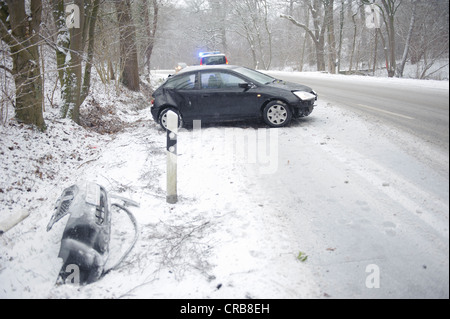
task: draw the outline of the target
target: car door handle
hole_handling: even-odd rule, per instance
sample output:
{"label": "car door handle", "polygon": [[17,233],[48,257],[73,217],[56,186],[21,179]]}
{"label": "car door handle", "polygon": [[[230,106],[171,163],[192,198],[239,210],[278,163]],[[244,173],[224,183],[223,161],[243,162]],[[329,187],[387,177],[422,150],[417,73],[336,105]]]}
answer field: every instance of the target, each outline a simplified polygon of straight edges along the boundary
{"label": "car door handle", "polygon": [[210,97],[210,95],[209,94],[206,94],[202,95],[202,98]]}

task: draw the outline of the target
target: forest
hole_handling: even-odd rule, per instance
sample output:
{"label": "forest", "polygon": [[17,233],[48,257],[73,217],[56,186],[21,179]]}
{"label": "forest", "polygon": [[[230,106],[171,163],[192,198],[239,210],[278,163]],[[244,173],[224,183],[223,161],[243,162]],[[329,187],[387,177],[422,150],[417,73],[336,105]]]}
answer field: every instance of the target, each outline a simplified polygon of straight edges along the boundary
{"label": "forest", "polygon": [[[179,61],[191,65],[198,64],[198,54],[203,51],[220,51],[226,54],[230,63],[262,70],[317,71],[335,74],[360,74],[370,76],[407,77],[426,79],[448,80],[449,28],[449,0],[226,0],[122,0],[0,0],[0,122],[4,124],[9,110],[14,110],[14,116],[18,122],[33,125],[45,131],[44,111],[46,106],[56,104],[62,116],[80,124],[80,108],[88,95],[93,79],[125,87],[132,91],[140,91],[143,81],[150,79],[152,70],[173,69]],[[56,91],[60,99],[52,98]]]}

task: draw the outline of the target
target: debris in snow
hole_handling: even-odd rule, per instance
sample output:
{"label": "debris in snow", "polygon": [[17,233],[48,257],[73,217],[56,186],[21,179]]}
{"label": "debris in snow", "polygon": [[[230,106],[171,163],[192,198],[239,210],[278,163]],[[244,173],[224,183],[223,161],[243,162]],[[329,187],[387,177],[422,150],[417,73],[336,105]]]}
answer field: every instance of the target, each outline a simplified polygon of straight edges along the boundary
{"label": "debris in snow", "polygon": [[2,220],[0,220],[0,235],[6,232],[15,226],[30,215],[29,211],[22,211],[20,212],[16,212],[8,217]]}
{"label": "debris in snow", "polygon": [[124,129],[125,124],[120,118],[117,114],[116,106],[112,105],[106,106],[102,106],[92,97],[86,104],[86,106],[83,110],[80,115],[80,119],[82,126],[100,134],[114,134],[120,132]]}

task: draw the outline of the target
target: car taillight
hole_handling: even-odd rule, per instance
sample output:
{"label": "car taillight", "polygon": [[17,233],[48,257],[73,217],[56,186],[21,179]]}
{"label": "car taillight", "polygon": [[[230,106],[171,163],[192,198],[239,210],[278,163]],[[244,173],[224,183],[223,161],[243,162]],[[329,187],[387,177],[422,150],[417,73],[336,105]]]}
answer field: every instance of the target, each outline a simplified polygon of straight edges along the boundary
{"label": "car taillight", "polygon": [[155,100],[153,98],[151,101],[151,105],[153,106],[155,102]]}

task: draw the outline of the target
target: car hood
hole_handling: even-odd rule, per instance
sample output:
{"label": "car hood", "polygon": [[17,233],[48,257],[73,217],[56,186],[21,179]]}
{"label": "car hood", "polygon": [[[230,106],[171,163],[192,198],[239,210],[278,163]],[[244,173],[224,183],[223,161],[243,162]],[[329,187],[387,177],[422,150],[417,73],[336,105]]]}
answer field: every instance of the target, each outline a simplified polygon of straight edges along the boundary
{"label": "car hood", "polygon": [[304,85],[291,82],[281,81],[283,80],[278,80],[274,82],[267,85],[273,87],[284,89],[291,91],[302,91],[311,92],[312,90],[313,89],[309,87]]}

